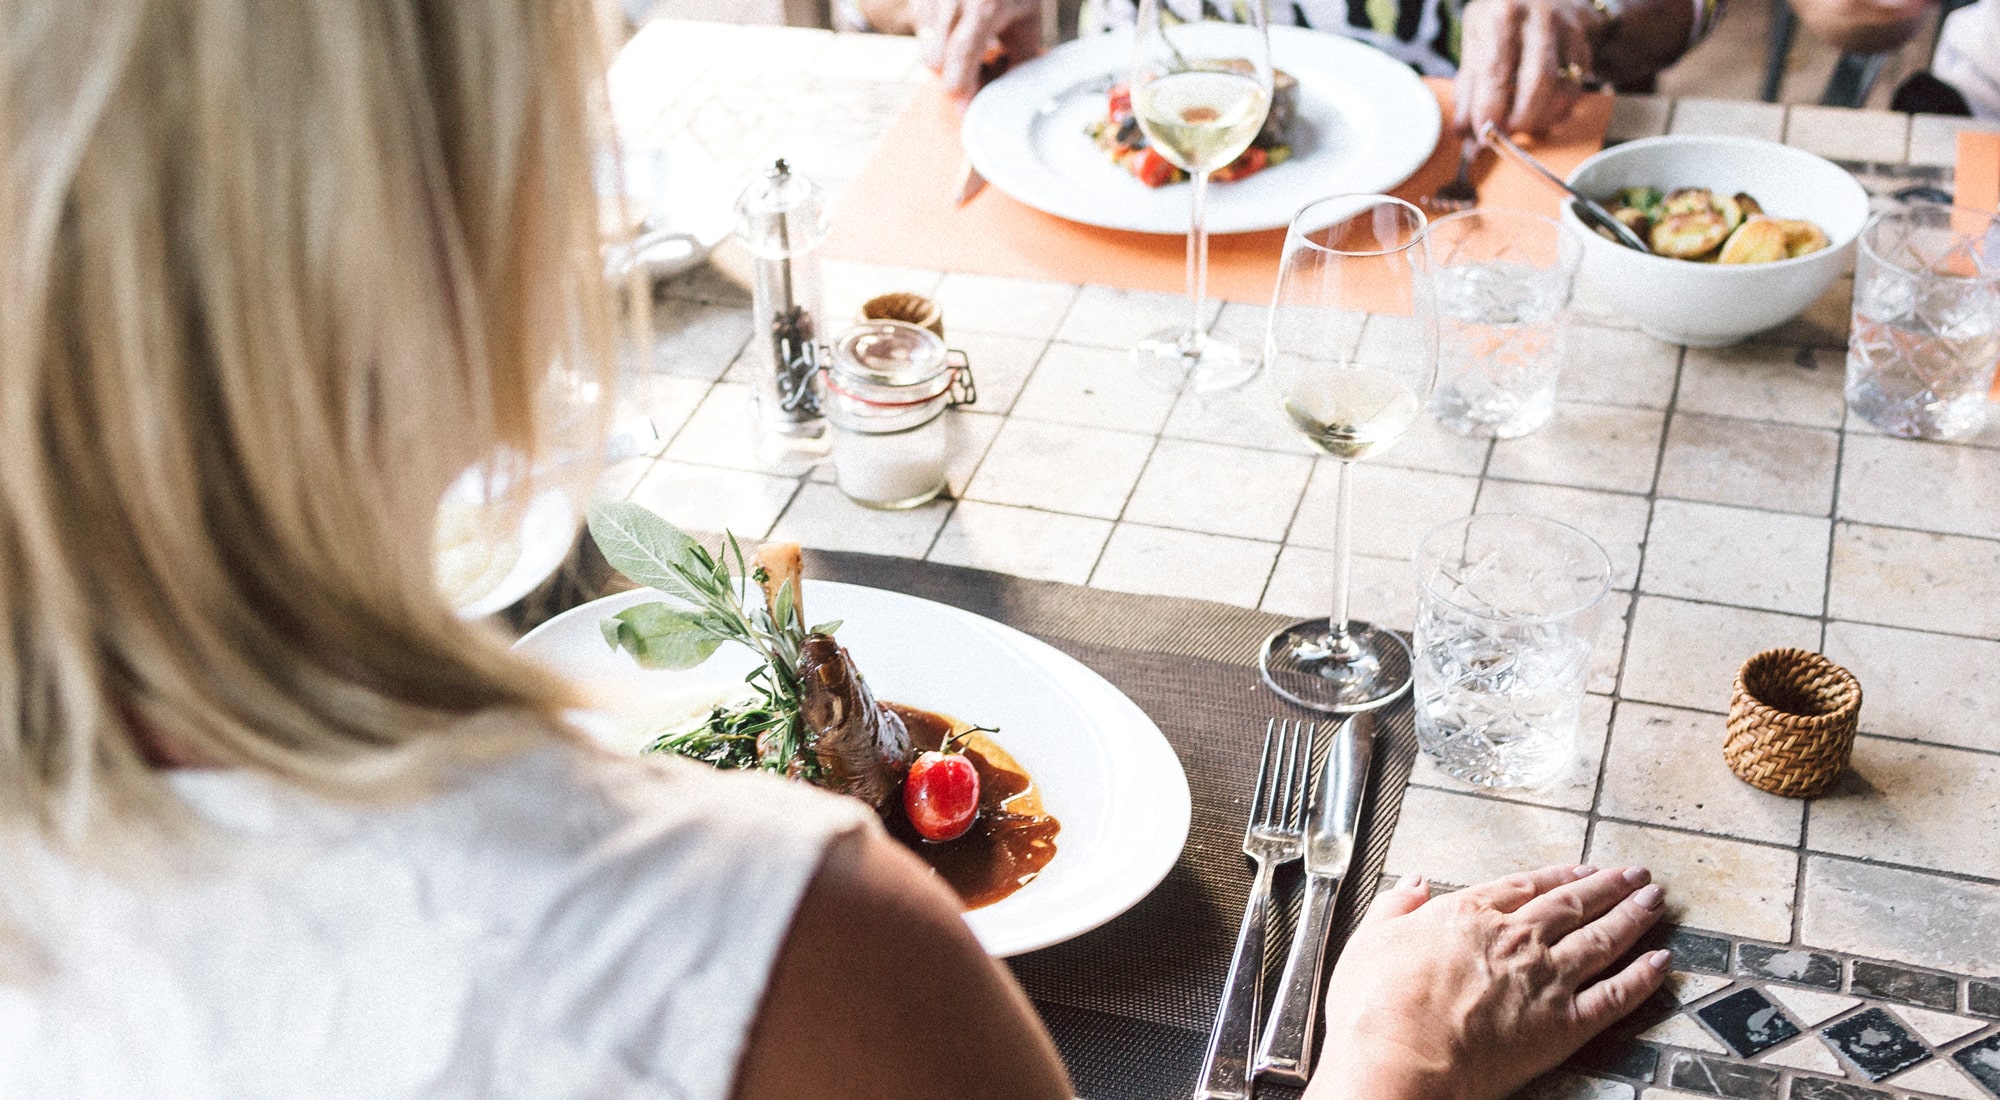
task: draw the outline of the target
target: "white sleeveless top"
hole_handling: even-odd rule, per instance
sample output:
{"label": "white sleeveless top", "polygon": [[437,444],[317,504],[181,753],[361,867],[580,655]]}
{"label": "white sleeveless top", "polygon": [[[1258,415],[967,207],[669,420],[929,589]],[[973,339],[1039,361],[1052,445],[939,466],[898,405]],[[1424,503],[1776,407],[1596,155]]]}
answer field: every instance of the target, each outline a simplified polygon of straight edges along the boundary
{"label": "white sleeveless top", "polygon": [[335,806],[251,773],[178,771],[171,781],[197,812],[244,842],[226,871],[147,888],[77,869],[42,852],[0,851],[0,895],[31,887],[56,911],[40,978],[0,987],[0,1098],[87,1100],[257,1100],[452,1098],[487,1100],[725,1100],[776,954],[831,838],[873,825],[865,805],[764,776],[722,775],[692,762],[621,760],[560,744],[477,769],[472,778],[416,806],[364,809]]}

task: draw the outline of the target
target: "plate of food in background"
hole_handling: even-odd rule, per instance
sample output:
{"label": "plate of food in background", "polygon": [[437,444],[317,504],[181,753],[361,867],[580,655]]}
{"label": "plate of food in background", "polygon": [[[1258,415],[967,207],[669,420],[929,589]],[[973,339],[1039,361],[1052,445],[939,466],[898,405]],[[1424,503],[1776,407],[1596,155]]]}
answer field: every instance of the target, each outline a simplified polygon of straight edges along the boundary
{"label": "plate of food in background", "polygon": [[731,547],[714,556],[637,505],[599,505],[591,529],[607,558],[630,576],[657,585],[596,600],[555,617],[520,640],[518,649],[583,685],[594,707],[573,717],[579,727],[615,752],[670,752],[720,767],[761,768],[862,800],[877,810],[891,834],[927,861],[962,898],[968,924],[991,955],[1010,956],[1067,940],[1116,917],[1151,892],[1178,858],[1189,830],[1191,802],[1185,774],[1160,729],[1129,698],[1082,663],[1018,630],[954,607],[894,592],[841,583],[800,580],[797,546],[765,546],[752,556]]}
{"label": "plate of food in background", "polygon": [[[1179,235],[1188,232],[1189,211],[1184,178],[1144,145],[1144,137],[1131,118],[1126,82],[1134,51],[1130,33],[1115,32],[1074,40],[1008,72],[979,91],[965,113],[961,135],[967,157],[982,177],[1018,201],[1065,219],[1112,229]],[[1273,103],[1266,127],[1239,161],[1216,172],[1206,206],[1210,233],[1240,233],[1284,228],[1298,207],[1325,194],[1385,192],[1410,177],[1433,153],[1443,124],[1437,99],[1409,67],[1375,48],[1342,36],[1288,26],[1269,28],[1274,78]]]}

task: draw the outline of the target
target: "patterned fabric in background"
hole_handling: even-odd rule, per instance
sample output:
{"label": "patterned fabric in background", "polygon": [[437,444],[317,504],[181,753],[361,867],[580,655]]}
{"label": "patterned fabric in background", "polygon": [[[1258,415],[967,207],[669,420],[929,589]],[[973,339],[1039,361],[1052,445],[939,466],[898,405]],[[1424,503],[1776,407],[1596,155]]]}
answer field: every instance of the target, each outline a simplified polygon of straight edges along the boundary
{"label": "patterned fabric in background", "polygon": [[[1339,32],[1368,43],[1405,62],[1424,75],[1449,76],[1455,74],[1459,52],[1461,0],[1268,0],[1269,18],[1274,25],[1295,25]],[[1088,0],[1079,22],[1082,33],[1132,25],[1136,19],[1137,0]],[[1227,11],[1232,0],[1163,0],[1171,11],[1193,18],[1205,12],[1213,17]]]}

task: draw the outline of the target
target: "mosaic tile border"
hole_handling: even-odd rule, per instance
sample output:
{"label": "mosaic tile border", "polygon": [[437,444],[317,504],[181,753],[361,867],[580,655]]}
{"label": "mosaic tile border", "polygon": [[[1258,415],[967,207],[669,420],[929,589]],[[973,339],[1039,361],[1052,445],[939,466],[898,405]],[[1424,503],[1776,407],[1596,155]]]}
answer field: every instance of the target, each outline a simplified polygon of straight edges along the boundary
{"label": "mosaic tile border", "polygon": [[2000,1097],[2000,978],[1965,977],[1807,947],[1761,942],[1700,930],[1673,927],[1655,932],[1641,949],[1672,948],[1675,966],[1665,987],[1623,1023],[1579,1052],[1565,1068],[1521,1094],[1538,1100],[1626,1100],[1688,1096],[1759,1100],[1989,1100]]}

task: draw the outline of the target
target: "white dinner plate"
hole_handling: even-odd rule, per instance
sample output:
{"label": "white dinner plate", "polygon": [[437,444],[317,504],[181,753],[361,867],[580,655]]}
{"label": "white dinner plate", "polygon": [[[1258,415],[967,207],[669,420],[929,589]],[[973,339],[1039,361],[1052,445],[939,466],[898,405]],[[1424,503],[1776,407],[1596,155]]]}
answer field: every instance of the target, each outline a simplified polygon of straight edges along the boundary
{"label": "white dinner plate", "polygon": [[[1046,809],[1061,822],[1056,854],[1036,880],[998,903],[966,913],[967,922],[991,955],[1007,956],[1046,947],[1098,927],[1148,895],[1177,860],[1187,837],[1192,802],[1179,760],[1156,725],[1123,693],[1075,659],[1013,628],[953,607],[903,594],[834,582],[806,581],[803,602],[811,621],[842,620],[837,633],[878,698],[934,710],[999,730],[996,739],[1024,766],[1041,789]],[[633,752],[665,718],[739,684],[757,661],[743,646],[726,645],[701,667],[683,672],[645,671],[603,641],[601,619],[660,594],[643,589],[594,601],[551,619],[521,640],[517,648],[585,684],[598,699],[623,701],[616,715],[602,710],[578,716],[578,723],[607,744]]]}
{"label": "white dinner plate", "polygon": [[[1282,229],[1308,201],[1337,192],[1386,192],[1420,168],[1434,151],[1443,124],[1437,100],[1410,67],[1367,45],[1337,34],[1286,26],[1270,27],[1273,64],[1298,79],[1298,117],[1292,134],[1293,158],[1243,180],[1211,187],[1206,218],[1212,234]],[[1019,201],[1065,219],[1107,228],[1184,235],[1190,226],[1187,186],[1147,187],[1095,147],[1085,128],[1105,111],[1109,84],[1125,78],[1132,61],[1132,34],[1124,30],[1077,39],[1005,74],[978,92],[963,118],[962,140],[967,156],[984,179]]]}

